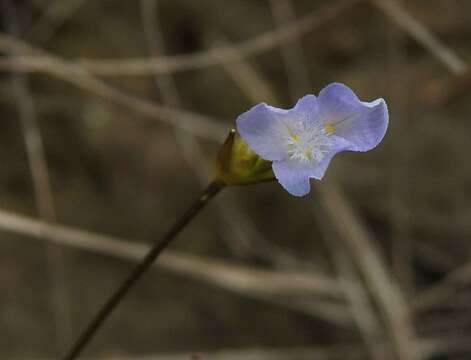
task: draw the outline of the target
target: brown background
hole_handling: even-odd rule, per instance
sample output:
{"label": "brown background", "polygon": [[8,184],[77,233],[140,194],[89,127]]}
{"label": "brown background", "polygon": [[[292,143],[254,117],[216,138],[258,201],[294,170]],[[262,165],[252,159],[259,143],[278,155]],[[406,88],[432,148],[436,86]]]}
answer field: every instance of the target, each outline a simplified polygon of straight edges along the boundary
{"label": "brown background", "polygon": [[[317,92],[332,80],[349,84],[364,101],[384,96],[390,109],[390,129],[379,148],[367,154],[345,153],[336,157],[322,183],[313,183],[314,192],[302,199],[291,197],[275,183],[228,189],[186,229],[172,248],[178,255],[163,268],[149,272],[116,311],[86,353],[101,359],[119,355],[131,359],[144,353],[163,360],[158,354],[208,352],[201,359],[279,359],[267,351],[275,349],[281,359],[420,359],[470,359],[471,322],[469,280],[471,246],[470,77],[467,68],[471,53],[471,2],[464,0],[357,1],[251,0],[141,0],[29,0],[2,7],[3,27],[0,39],[0,109],[0,359],[57,358],[133,265],[133,261],[88,250],[51,245],[51,231],[35,237],[24,223],[15,226],[14,220],[29,217],[128,240],[134,244],[149,244],[175,220],[209,180],[208,165],[237,115],[259,101],[290,108],[298,96]],[[186,65],[169,74],[138,67],[139,74],[127,73],[110,60],[146,59],[150,52],[156,56],[198,53],[199,58],[168,58],[170,66]],[[147,107],[152,102],[187,111],[185,116]],[[178,261],[196,255],[190,269]],[[24,144],[30,135],[41,137],[39,143]],[[60,242],[70,236],[59,231],[56,237]],[[207,54],[213,47],[224,47],[222,51]],[[82,59],[105,60],[97,65]],[[179,122],[189,131],[170,125]],[[22,61],[9,56],[27,55]]]}

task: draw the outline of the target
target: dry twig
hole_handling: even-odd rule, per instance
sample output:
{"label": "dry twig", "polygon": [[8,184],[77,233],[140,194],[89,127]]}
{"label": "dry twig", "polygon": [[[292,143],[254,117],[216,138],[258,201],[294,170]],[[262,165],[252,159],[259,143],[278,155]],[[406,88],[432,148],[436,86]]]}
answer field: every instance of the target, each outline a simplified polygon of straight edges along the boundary
{"label": "dry twig", "polygon": [[46,73],[90,92],[98,96],[114,103],[125,107],[149,118],[155,119],[193,134],[216,141],[221,141],[227,133],[227,127],[213,119],[203,115],[188,112],[168,107],[128,94],[109,85],[103,81],[91,75],[79,65],[68,63],[56,57],[51,56],[40,50],[32,47],[27,44],[16,39],[0,33],[0,51],[15,54],[40,54],[42,57],[37,61],[22,63],[22,60],[15,58],[15,61],[4,60],[3,65],[10,64],[5,68],[16,71],[24,66],[22,65],[42,68]]}
{"label": "dry twig", "polygon": [[31,38],[34,43],[45,43],[50,40],[72,15],[76,13],[88,0],[56,0],[43,9],[44,11],[42,15],[31,27],[28,38]]}
{"label": "dry twig", "polygon": [[[114,76],[158,74],[197,69],[233,62],[238,62],[240,58],[248,58],[272,49],[281,44],[292,40],[335,18],[341,13],[351,8],[358,0],[340,0],[325,6],[319,10],[315,11],[280,29],[276,29],[256,36],[237,45],[208,50],[186,55],[177,55],[164,57],[150,58],[117,60],[109,59],[105,60],[79,59],[75,65],[79,65],[90,74],[105,76]],[[23,71],[51,72],[54,65],[45,59],[32,57],[20,59],[16,69]]]}
{"label": "dry twig", "polygon": [[396,23],[400,27],[407,33],[422,45],[444,65],[450,71],[456,75],[462,75],[468,70],[468,64],[462,59],[452,50],[445,45],[430,31],[395,0],[369,0]]}
{"label": "dry twig", "polygon": [[[333,299],[342,299],[336,281],[326,276],[310,272],[283,272],[263,270],[198,256],[186,255],[168,249],[154,265],[159,268],[231,291],[244,296],[282,305],[289,308],[308,315],[319,317],[339,325],[347,325],[351,322],[343,304],[318,300],[323,296]],[[134,261],[140,261],[149,248],[145,245],[101,234],[93,233],[60,225],[50,224],[19,215],[0,210],[0,230],[25,235],[41,240],[46,240],[55,244]],[[302,301],[307,296],[316,296],[317,302],[307,304]]]}
{"label": "dry twig", "polygon": [[[35,103],[26,74],[12,74],[11,80],[13,93],[16,98],[18,111],[23,133],[30,172],[33,181],[35,203],[40,218],[47,222],[54,222],[56,217],[49,172],[44,149],[44,145],[38,121]],[[67,279],[66,266],[61,248],[53,244],[45,244],[46,271],[51,288],[51,308],[55,329],[55,339],[57,350],[60,352],[71,336],[71,324],[70,299],[67,295]],[[20,36],[20,29],[16,6],[11,0],[4,0],[2,9],[11,33],[15,36]]]}
{"label": "dry twig", "polygon": [[338,234],[354,257],[357,265],[365,279],[373,296],[381,310],[395,344],[400,359],[418,359],[422,358],[417,345],[409,309],[398,286],[385,266],[385,260],[381,257],[368,232],[354,212],[350,205],[345,201],[338,188],[325,181],[318,192],[321,203],[326,212],[331,218]]}

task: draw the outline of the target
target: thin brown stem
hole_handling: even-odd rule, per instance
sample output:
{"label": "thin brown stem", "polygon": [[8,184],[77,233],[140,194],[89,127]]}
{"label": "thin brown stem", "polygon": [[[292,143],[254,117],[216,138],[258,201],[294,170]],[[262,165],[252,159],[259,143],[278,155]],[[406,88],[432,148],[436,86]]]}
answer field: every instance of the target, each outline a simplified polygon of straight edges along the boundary
{"label": "thin brown stem", "polygon": [[96,333],[119,303],[120,303],[132,287],[150,267],[162,252],[172,241],[213,197],[225,186],[222,182],[215,180],[207,187],[185,213],[170,229],[163,237],[157,240],[144,258],[134,269],[113,294],[105,303],[81,334],[77,340],[62,359],[65,360],[72,360],[77,358],[92,339]]}

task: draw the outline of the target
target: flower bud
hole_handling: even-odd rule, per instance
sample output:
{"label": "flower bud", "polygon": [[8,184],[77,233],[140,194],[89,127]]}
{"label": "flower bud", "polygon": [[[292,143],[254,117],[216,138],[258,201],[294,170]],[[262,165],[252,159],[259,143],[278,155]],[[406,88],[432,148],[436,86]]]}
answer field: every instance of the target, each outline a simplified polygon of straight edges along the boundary
{"label": "flower bud", "polygon": [[272,162],[260,158],[237,133],[235,129],[231,129],[230,133],[221,148],[219,152],[216,164],[216,174],[218,178],[228,185],[239,185],[250,184],[265,181],[274,180],[274,175],[272,169]]}

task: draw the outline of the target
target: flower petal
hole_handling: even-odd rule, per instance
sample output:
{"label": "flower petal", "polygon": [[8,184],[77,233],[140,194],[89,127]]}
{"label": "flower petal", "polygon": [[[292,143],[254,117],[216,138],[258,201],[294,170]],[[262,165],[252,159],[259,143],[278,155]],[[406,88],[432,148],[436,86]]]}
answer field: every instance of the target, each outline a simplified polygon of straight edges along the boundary
{"label": "flower petal", "polygon": [[314,178],[318,180],[321,180],[334,155],[342,151],[347,150],[353,146],[350,142],[339,136],[331,135],[331,146],[328,153],[326,153],[320,162],[305,163],[294,160],[290,160],[274,161],[272,167],[276,178],[283,188],[291,194],[297,196],[303,196],[310,192],[309,178]]}
{"label": "flower petal", "polygon": [[305,163],[294,160],[290,160],[274,161],[272,166],[275,176],[280,184],[291,194],[297,196],[303,196],[310,192],[310,187],[309,178],[314,178],[318,180],[321,180],[332,158],[338,153],[342,151],[347,150],[352,147],[351,143],[339,136],[331,135],[331,145],[328,153],[326,153],[320,162]]}
{"label": "flower petal", "polygon": [[377,99],[371,102],[361,102],[351,89],[344,85],[339,83],[333,83],[324,88],[319,95],[320,117],[324,124],[331,124],[335,135],[342,137],[351,143],[351,147],[347,150],[358,151],[367,151],[377,146],[384,136],[388,125],[388,113],[386,104],[383,99]]}
{"label": "flower petal", "polygon": [[242,138],[248,143],[251,149],[264,159],[272,161],[277,160],[282,160],[285,156],[283,145],[283,140],[286,135],[286,127],[282,120],[282,116],[288,112],[288,110],[278,109],[263,103],[253,106],[249,111],[243,113],[236,119],[237,129]]}
{"label": "flower petal", "polygon": [[319,117],[319,103],[317,98],[315,95],[309,94],[299,99],[296,104],[294,108],[288,111],[293,114],[292,120],[305,122],[307,124],[312,123],[318,121]]}
{"label": "flower petal", "polygon": [[333,157],[338,153],[346,150],[350,150],[353,145],[345,139],[339,136],[331,135],[331,143],[329,151],[324,156],[321,161],[311,167],[310,172],[310,177],[320,180],[322,179],[329,164]]}
{"label": "flower petal", "polygon": [[309,168],[303,167],[301,163],[297,161],[289,160],[285,160],[281,161],[274,161],[272,166],[274,174],[278,181],[286,191],[295,196],[303,196],[310,192],[309,173]]}

